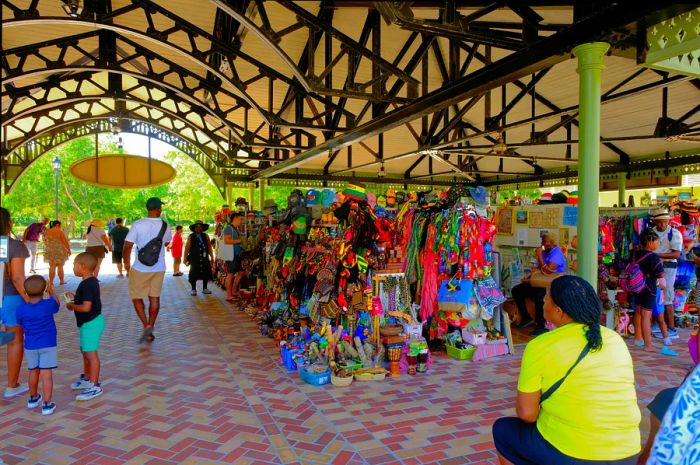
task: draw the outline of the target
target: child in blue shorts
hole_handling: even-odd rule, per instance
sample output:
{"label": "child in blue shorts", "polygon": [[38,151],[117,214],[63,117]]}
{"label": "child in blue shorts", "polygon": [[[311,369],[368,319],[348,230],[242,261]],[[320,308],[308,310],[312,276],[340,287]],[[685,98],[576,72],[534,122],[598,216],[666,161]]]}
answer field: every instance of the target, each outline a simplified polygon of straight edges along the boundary
{"label": "child in blue shorts", "polygon": [[97,266],[97,258],[92,254],[86,252],[76,255],[73,267],[75,275],[82,278],[75,294],[69,293],[64,294],[67,300],[73,301],[67,304],[67,309],[75,312],[76,320],[80,336],[80,346],[83,357],[84,371],[79,380],[71,385],[71,389],[83,391],[75,397],[78,401],[89,400],[102,395],[103,391],[99,382],[100,364],[98,353],[100,339],[104,330],[105,320],[101,313],[101,303],[99,282],[94,276],[94,271]]}
{"label": "child in blue shorts", "polygon": [[41,275],[32,275],[25,280],[24,287],[29,299],[28,303],[21,304],[16,310],[17,320],[24,332],[25,359],[30,370],[29,381],[29,390],[30,396],[27,404],[27,408],[34,408],[41,405],[42,395],[38,393],[39,380],[41,379],[43,396],[42,415],[50,415],[56,410],[56,404],[52,402],[52,393],[53,387],[52,370],[57,368],[57,330],[54,319],[54,314],[58,312],[60,307],[58,300],[53,294],[52,289],[48,287],[48,292],[51,297],[44,300],[43,296],[47,286],[46,280]]}

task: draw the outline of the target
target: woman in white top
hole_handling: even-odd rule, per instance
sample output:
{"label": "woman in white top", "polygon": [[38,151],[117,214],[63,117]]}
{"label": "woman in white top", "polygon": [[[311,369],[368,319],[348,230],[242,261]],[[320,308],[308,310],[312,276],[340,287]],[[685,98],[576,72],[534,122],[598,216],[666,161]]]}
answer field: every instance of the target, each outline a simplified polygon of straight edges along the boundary
{"label": "woman in white top", "polygon": [[104,230],[105,223],[99,219],[92,219],[88,224],[88,228],[84,237],[87,238],[86,251],[97,258],[97,265],[94,272],[94,275],[97,279],[100,269],[101,262],[104,258],[107,251],[112,252],[112,247],[111,242]]}

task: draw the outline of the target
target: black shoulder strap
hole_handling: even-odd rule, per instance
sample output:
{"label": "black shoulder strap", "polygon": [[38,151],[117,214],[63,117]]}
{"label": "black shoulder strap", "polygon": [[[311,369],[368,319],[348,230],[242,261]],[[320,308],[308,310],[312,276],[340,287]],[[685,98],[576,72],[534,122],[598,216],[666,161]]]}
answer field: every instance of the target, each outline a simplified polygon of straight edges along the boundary
{"label": "black shoulder strap", "polygon": [[555,383],[541,396],[540,401],[540,405],[549,398],[563,383],[572,371],[582,360],[586,356],[590,350],[588,342],[581,352],[579,356],[573,365],[569,369],[563,377]]}
{"label": "black shoulder strap", "polygon": [[159,233],[157,237],[160,240],[162,240],[164,236],[167,227],[167,223],[164,221],[162,221],[162,225]]}

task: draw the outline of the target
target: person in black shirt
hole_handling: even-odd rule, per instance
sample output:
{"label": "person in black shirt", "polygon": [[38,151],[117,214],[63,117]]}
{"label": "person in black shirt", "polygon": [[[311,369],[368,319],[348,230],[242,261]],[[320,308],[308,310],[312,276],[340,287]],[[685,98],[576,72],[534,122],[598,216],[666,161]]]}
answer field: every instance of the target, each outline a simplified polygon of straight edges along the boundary
{"label": "person in black shirt", "polygon": [[101,313],[101,303],[99,282],[94,276],[94,271],[97,265],[97,259],[91,253],[81,253],[74,259],[74,274],[82,279],[75,294],[65,293],[67,300],[73,300],[73,303],[67,303],[67,309],[75,312],[76,320],[80,335],[80,344],[84,365],[84,373],[80,375],[80,379],[70,386],[75,390],[83,391],[76,396],[76,400],[89,400],[102,395],[103,391],[99,382],[100,366],[100,360],[98,354],[100,339],[104,330],[105,320]]}

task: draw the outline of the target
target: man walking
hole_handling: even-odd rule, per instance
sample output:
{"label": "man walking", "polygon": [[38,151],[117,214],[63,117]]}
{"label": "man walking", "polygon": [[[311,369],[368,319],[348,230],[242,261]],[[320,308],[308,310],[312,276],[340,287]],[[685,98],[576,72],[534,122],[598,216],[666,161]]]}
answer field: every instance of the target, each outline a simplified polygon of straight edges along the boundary
{"label": "man walking", "polygon": [[[671,339],[678,339],[679,337],[675,324],[675,319],[673,303],[675,292],[674,286],[677,268],[678,264],[676,260],[680,257],[683,246],[683,238],[681,233],[675,228],[670,225],[670,214],[667,208],[663,207],[651,209],[650,213],[651,219],[655,226],[653,230],[659,236],[660,242],[655,252],[663,262],[664,271],[664,275],[667,285],[663,292],[664,313],[668,330],[668,334]],[[653,332],[655,337],[661,337],[661,330],[657,327]]]}
{"label": "man walking", "polygon": [[[161,217],[163,203],[159,198],[154,197],[147,199],[146,206],[149,216],[135,221],[125,239],[123,251],[124,268],[127,272],[129,284],[129,293],[136,312],[143,325],[143,332],[138,342],[152,342],[155,338],[153,332],[160,306],[160,297],[165,270],[165,248],[170,243],[172,236],[170,229]],[[138,252],[142,249],[149,250],[145,247],[153,240],[160,237],[161,241],[157,261],[150,266],[142,262],[139,258]],[[130,261],[132,248],[136,244],[136,256],[133,268]],[[148,316],[146,316],[144,298],[149,300]]]}
{"label": "man walking", "polygon": [[123,279],[123,254],[124,242],[130,228],[123,226],[123,218],[116,218],[115,225],[108,233],[112,243],[112,263],[117,265],[118,273],[119,271],[118,277]]}
{"label": "man walking", "polygon": [[225,283],[226,295],[226,301],[232,301],[239,299],[238,293],[241,279],[243,278],[242,257],[242,242],[240,235],[239,228],[243,221],[243,215],[237,212],[230,215],[230,223],[223,229],[223,243],[219,247],[233,247],[232,260],[225,263],[227,274]]}
{"label": "man walking", "polygon": [[45,218],[40,222],[35,222],[28,226],[24,231],[22,241],[28,249],[31,255],[30,270],[31,273],[35,273],[37,254],[37,249],[38,243],[41,239],[46,231],[46,226],[49,222],[49,218]]}

